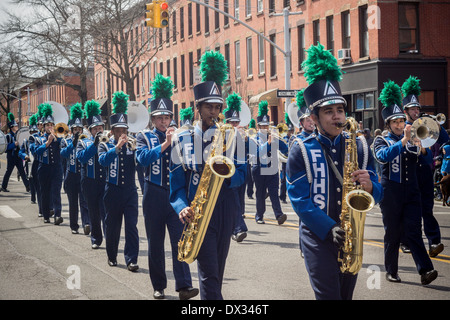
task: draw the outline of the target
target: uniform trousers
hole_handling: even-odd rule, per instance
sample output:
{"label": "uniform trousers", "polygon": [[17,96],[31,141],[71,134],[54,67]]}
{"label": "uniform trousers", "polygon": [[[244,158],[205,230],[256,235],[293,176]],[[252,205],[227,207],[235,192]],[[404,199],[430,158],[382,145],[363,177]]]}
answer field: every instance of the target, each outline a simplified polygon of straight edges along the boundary
{"label": "uniform trousers", "polygon": [[240,186],[233,189],[235,191],[239,204],[239,210],[236,210],[237,215],[236,213],[235,227],[233,231],[233,235],[242,232],[247,232],[248,230],[244,219],[245,209],[245,191],[246,185],[245,183]]}
{"label": "uniform trousers", "polygon": [[62,175],[62,167],[61,163],[53,164],[49,165],[49,164],[40,163],[38,170],[38,175],[41,193],[41,200],[42,204],[41,206],[44,219],[47,220],[50,218],[50,210],[53,209],[54,211],[54,217],[61,217],[61,197]]}
{"label": "uniform trousers", "polygon": [[23,160],[21,159],[16,155],[11,155],[13,154],[9,153],[7,155],[7,168],[3,178],[2,185],[2,189],[7,189],[10,177],[14,168],[15,167],[16,167],[24,185],[27,188],[29,188],[29,182],[27,176],[26,176],[23,164]]}
{"label": "uniform trousers", "polygon": [[64,187],[68,198],[69,212],[70,226],[71,230],[78,230],[79,226],[78,221],[78,213],[81,212],[81,218],[82,226],[90,225],[90,221],[88,211],[87,204],[81,190],[80,174],[68,171],[66,175],[64,182]]}
{"label": "uniform trousers", "polygon": [[31,173],[32,177],[30,177],[30,183],[34,186],[36,193],[36,198],[39,210],[39,214],[42,214],[41,199],[41,192],[38,174],[39,161],[35,160],[34,160],[32,165],[31,168]]}
{"label": "uniform trousers", "polygon": [[91,244],[101,245],[103,238],[104,231],[105,227],[105,208],[103,199],[105,191],[105,181],[86,177],[81,177],[81,187],[87,206],[90,220],[91,236]]}
{"label": "uniform trousers", "polygon": [[301,240],[300,244],[304,257],[305,264],[315,296],[317,300],[351,300],[357,279],[357,275],[345,274],[340,271],[340,264],[338,261],[338,250],[330,237],[322,241],[301,222],[300,231],[300,236]]}
{"label": "uniform trousers", "polygon": [[104,199],[105,210],[106,212],[105,225],[106,247],[107,255],[110,261],[117,261],[117,256],[122,223],[123,218],[125,222],[125,239],[124,254],[126,265],[137,262],[139,250],[139,239],[137,226],[138,218],[138,196],[136,186],[119,187],[110,183],[106,183]]}
{"label": "uniform trousers", "polygon": [[148,243],[148,254],[149,274],[154,290],[164,290],[167,286],[167,279],[165,267],[165,252],[164,245],[166,226],[169,233],[172,257],[173,271],[175,279],[175,289],[178,291],[183,288],[192,287],[192,283],[189,265],[178,260],[178,241],[180,240],[183,230],[183,225],[178,216],[170,204],[169,199],[170,190],[154,184],[145,179],[144,185],[143,208],[143,212]]}
{"label": "uniform trousers", "polygon": [[232,189],[226,188],[225,183],[221,190],[215,207],[202,245],[199,251],[197,258],[198,271],[200,283],[200,298],[203,300],[222,300],[223,298],[221,291],[226,260],[228,254],[236,213],[238,209],[237,200]]}
{"label": "uniform trousers", "polygon": [[425,164],[417,164],[420,166],[417,171],[417,178],[419,182],[419,187],[421,196],[422,210],[422,215],[424,226],[424,232],[428,240],[430,246],[433,244],[439,244],[441,241],[441,236],[439,224],[433,214],[434,200],[434,187],[433,174],[430,166]]}
{"label": "uniform trousers", "polygon": [[266,190],[268,191],[274,213],[276,218],[280,217],[283,214],[280,203],[280,200],[278,196],[279,182],[279,177],[277,173],[270,175],[261,174],[259,167],[252,167],[252,171],[253,179],[255,183],[256,191],[256,212],[255,219],[256,221],[263,220],[263,217],[266,210]]}
{"label": "uniform trousers", "polygon": [[403,234],[409,246],[419,274],[423,274],[434,269],[424,245],[422,236],[420,190],[414,185],[382,180],[382,184],[384,191],[384,196],[380,203],[385,231],[384,242],[385,264],[386,272],[395,275],[398,273],[398,261],[400,241],[403,229]]}

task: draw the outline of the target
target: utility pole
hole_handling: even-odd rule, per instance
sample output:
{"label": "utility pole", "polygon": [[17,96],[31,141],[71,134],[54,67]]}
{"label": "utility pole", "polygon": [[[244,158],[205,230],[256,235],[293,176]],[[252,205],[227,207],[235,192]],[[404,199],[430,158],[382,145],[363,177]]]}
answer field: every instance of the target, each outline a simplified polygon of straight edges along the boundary
{"label": "utility pole", "polygon": [[238,22],[255,33],[263,39],[268,42],[278,50],[284,55],[285,65],[285,89],[290,89],[291,84],[290,80],[291,58],[291,52],[289,30],[289,19],[288,21],[290,15],[296,15],[303,14],[303,12],[291,12],[286,8],[283,9],[283,13],[277,14],[271,14],[274,16],[284,16],[284,50],[264,35],[253,28],[246,23],[227,13],[217,8],[205,3],[201,2],[198,0],[191,0],[189,1],[209,8],[220,13],[225,16]]}

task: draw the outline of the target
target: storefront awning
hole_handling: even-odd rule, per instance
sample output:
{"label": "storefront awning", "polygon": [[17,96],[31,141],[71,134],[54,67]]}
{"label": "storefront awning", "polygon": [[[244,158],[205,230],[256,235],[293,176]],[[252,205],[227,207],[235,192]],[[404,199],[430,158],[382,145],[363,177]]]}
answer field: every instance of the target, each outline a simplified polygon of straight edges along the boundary
{"label": "storefront awning", "polygon": [[277,105],[278,103],[277,92],[277,88],[273,89],[268,90],[251,97],[249,101],[249,107],[253,107],[258,105],[260,101],[267,100],[269,105]]}

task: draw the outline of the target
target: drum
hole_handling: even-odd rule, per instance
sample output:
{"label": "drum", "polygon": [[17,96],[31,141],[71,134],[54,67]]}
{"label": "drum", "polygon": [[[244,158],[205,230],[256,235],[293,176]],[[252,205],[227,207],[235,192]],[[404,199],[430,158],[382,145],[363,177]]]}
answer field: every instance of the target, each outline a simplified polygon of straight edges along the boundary
{"label": "drum", "polygon": [[2,154],[6,151],[7,147],[7,141],[6,136],[1,130],[0,132],[0,154]]}

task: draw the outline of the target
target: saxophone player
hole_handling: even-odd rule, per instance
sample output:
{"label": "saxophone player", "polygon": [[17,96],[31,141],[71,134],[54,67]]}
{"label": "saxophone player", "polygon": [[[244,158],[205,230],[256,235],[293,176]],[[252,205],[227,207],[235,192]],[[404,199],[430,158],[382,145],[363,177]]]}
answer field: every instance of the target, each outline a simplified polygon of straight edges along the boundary
{"label": "saxophone player", "polygon": [[[287,189],[293,208],[301,220],[300,231],[300,244],[311,285],[317,299],[335,300],[346,299],[351,299],[356,283],[357,275],[342,273],[338,260],[339,252],[344,243],[344,231],[340,226],[340,217],[342,205],[343,186],[341,181],[343,172],[345,151],[343,145],[345,141],[345,134],[341,125],[346,119],[345,113],[346,101],[342,96],[338,82],[341,76],[341,72],[334,57],[319,44],[308,49],[308,58],[304,65],[306,78],[309,84],[304,93],[305,101],[311,112],[311,117],[317,128],[317,132],[304,139],[296,138],[290,150],[287,162]],[[382,198],[382,190],[372,165],[373,159],[367,146],[357,137],[358,155],[358,167],[363,169],[355,171],[352,175],[354,182],[359,183],[364,190],[372,194],[376,203]],[[318,56],[323,58],[334,72],[317,75],[321,70],[314,59]],[[363,159],[368,159],[366,164]]]}
{"label": "saxophone player", "polygon": [[389,133],[385,137],[377,136],[374,142],[374,153],[376,158],[381,164],[382,176],[381,181],[384,191],[384,197],[380,204],[385,231],[384,244],[386,279],[391,282],[401,282],[398,272],[398,258],[402,229],[406,238],[423,285],[427,285],[437,278],[437,273],[426,250],[422,237],[421,218],[422,219],[420,190],[418,184],[418,177],[416,170],[419,155],[431,157],[430,151],[419,147],[411,143],[411,126],[405,123],[406,117],[403,111],[400,90],[399,86],[392,81],[385,82],[385,86],[380,95],[379,100],[384,104],[382,115]]}
{"label": "saxophone player", "polygon": [[182,262],[177,259],[178,249],[178,243],[183,231],[183,226],[169,201],[170,188],[169,179],[169,170],[172,138],[175,128],[170,126],[173,115],[173,103],[170,95],[164,95],[165,89],[171,86],[170,78],[165,78],[159,73],[152,84],[153,95],[160,98],[153,99],[150,104],[150,111],[151,121],[154,127],[152,130],[141,131],[137,135],[137,148],[136,157],[138,162],[144,169],[144,190],[142,204],[146,233],[148,241],[148,261],[150,278],[154,291],[154,299],[161,299],[165,298],[164,291],[167,286],[167,279],[165,267],[165,253],[164,246],[166,226],[170,237],[173,269],[175,281],[175,289],[179,294],[180,300],[186,300],[198,295],[198,289],[192,287],[192,280],[189,266],[186,262]]}
{"label": "saxophone player", "polygon": [[[204,54],[201,60],[201,70],[212,70],[208,66],[204,67],[207,61],[214,60],[214,65],[223,67],[222,73],[215,71],[211,77],[204,71],[202,75],[204,81],[194,87],[194,93],[196,106],[200,119],[192,131],[186,130],[178,135],[178,142],[181,152],[177,152],[180,157],[174,159],[174,151],[172,157],[170,179],[170,201],[172,206],[182,222],[187,223],[194,218],[194,213],[190,205],[196,193],[205,166],[204,162],[211,151],[211,143],[218,126],[216,122],[223,107],[223,100],[221,92],[221,86],[226,77],[226,63],[222,55],[218,52],[209,51]],[[234,160],[236,169],[234,175],[224,181],[221,188],[201,247],[198,253],[197,262],[200,285],[200,299],[205,300],[219,300],[223,299],[221,290],[226,260],[230,244],[236,213],[238,200],[233,188],[240,186],[244,181],[246,168],[245,163],[241,164]]]}

